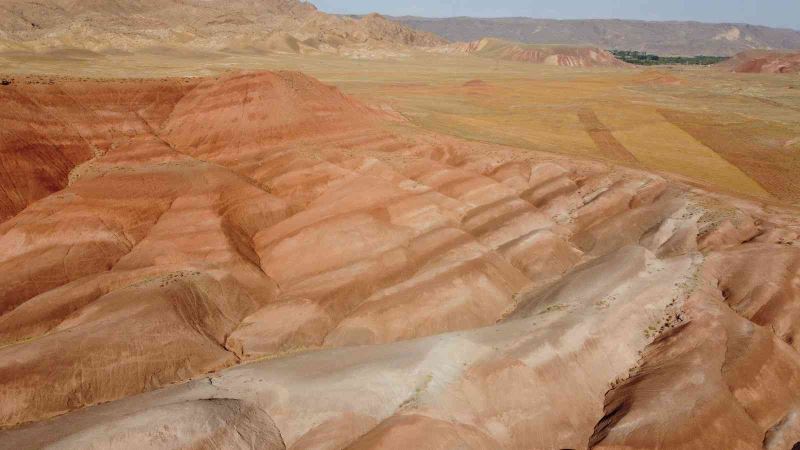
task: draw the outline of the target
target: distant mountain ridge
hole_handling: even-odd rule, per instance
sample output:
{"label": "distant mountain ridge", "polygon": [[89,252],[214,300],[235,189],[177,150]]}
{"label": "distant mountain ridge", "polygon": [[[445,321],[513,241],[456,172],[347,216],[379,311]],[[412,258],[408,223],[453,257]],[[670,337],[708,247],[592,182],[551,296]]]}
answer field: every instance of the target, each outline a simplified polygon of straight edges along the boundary
{"label": "distant mountain ridge", "polygon": [[716,24],[696,22],[654,22],[612,19],[568,20],[521,18],[472,18],[466,17],[444,18],[428,18],[405,16],[390,18],[412,28],[433,33],[452,41],[474,41],[486,37],[492,37],[534,44],[590,45],[607,49],[644,51],[661,55],[690,56],[701,55],[732,56],[740,52],[755,49],[800,50],[800,31],[744,24]]}

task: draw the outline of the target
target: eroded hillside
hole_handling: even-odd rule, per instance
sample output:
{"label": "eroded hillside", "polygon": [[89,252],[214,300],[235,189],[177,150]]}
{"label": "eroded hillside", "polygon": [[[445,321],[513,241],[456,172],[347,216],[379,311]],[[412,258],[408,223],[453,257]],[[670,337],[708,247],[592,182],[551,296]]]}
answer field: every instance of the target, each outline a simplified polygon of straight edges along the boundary
{"label": "eroded hillside", "polygon": [[492,38],[481,38],[483,39],[465,43],[456,43],[433,48],[433,52],[441,53],[475,55],[480,57],[558,66],[577,67],[624,67],[626,64],[607,51],[596,47],[587,46],[547,45],[532,45]]}
{"label": "eroded hillside", "polygon": [[800,220],[796,210],[711,194],[660,175],[573,158],[459,140],[415,129],[391,112],[366,106],[307,76],[293,72],[255,72],[212,78],[110,81],[53,80],[37,85],[22,77],[0,91],[14,108],[2,117],[4,161],[3,222],[0,226],[0,399],[0,448],[268,448],[272,449],[541,448],[789,448],[800,439],[800,370],[799,339]]}
{"label": "eroded hillside", "polygon": [[240,0],[228,1],[208,0],[170,1],[152,0],[93,1],[51,0],[43,1],[9,0],[0,5],[0,52],[36,51],[40,53],[55,52],[63,56],[96,52],[114,54],[147,50],[177,49],[184,51],[244,51],[290,53],[348,52],[364,46],[371,50],[400,46],[431,46],[445,43],[443,39],[430,33],[416,31],[375,14],[359,19],[329,15],[319,11],[310,3],[297,0]]}
{"label": "eroded hillside", "polygon": [[768,51],[751,51],[738,54],[724,64],[719,65],[734,72],[747,73],[795,74],[800,73],[800,53]]}
{"label": "eroded hillside", "polygon": [[692,21],[666,21],[607,19],[586,19],[564,20],[521,17],[491,18],[465,17],[431,18],[405,16],[391,18],[416,29],[432,32],[454,41],[471,41],[489,36],[532,44],[544,45],[551,44],[579,46],[592,45],[607,49],[633,50],[664,55],[681,55],[686,56],[707,55],[732,56],[740,52],[756,49],[769,49],[791,51],[800,47],[800,31],[786,28],[774,28],[749,24],[733,23],[707,23]]}

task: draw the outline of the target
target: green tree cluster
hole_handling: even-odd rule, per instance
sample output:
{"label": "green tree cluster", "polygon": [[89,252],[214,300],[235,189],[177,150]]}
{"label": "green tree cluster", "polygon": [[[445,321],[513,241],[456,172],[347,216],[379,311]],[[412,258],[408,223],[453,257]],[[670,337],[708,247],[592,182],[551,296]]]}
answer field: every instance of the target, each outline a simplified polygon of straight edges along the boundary
{"label": "green tree cluster", "polygon": [[728,57],[699,55],[690,57],[678,56],[660,56],[644,52],[624,50],[609,50],[613,55],[622,61],[633,64],[650,66],[651,65],[710,65],[719,63],[728,59]]}

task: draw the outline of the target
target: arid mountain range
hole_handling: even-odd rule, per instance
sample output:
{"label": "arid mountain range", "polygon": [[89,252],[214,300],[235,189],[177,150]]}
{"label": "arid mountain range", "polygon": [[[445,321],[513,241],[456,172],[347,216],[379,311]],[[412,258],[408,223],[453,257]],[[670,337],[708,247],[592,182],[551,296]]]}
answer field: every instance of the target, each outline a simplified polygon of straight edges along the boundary
{"label": "arid mountain range", "polygon": [[593,67],[597,66],[610,67],[621,67],[627,65],[607,51],[596,47],[560,45],[541,45],[525,44],[493,38],[485,38],[480,40],[466,43],[456,43],[432,48],[428,51],[443,53],[470,55],[492,59],[515,61],[558,66],[575,67]]}
{"label": "arid mountain range", "polygon": [[334,16],[317,11],[312,4],[295,0],[249,0],[215,1],[193,0],[89,1],[53,0],[46,2],[11,0],[0,3],[0,50],[50,50],[79,49],[95,51],[128,51],[156,47],[174,47],[203,50],[257,50],[297,52],[333,52],[363,45],[374,47],[398,45],[429,46],[444,43],[442,39],[429,33],[415,31],[377,15],[356,19]]}
{"label": "arid mountain range", "polygon": [[719,66],[722,68],[726,68],[736,72],[753,73],[762,73],[793,74],[800,73],[800,52],[791,53],[789,52],[774,52],[761,50],[761,51],[742,52]]}
{"label": "arid mountain range", "polygon": [[417,29],[432,32],[452,41],[472,41],[487,37],[494,37],[526,43],[539,44],[588,45],[608,49],[644,51],[662,55],[682,55],[686,56],[703,55],[730,56],[743,51],[755,49],[800,50],[800,31],[742,24],[713,24],[694,22],[658,22],[619,20],[559,20],[524,18],[471,18],[467,17],[447,18],[395,17],[391,19]]}

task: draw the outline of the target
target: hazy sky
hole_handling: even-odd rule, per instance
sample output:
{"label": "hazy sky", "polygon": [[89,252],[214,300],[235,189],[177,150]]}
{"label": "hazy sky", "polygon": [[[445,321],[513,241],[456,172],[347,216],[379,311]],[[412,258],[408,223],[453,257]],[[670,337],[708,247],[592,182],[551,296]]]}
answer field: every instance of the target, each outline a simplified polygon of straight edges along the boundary
{"label": "hazy sky", "polygon": [[377,12],[389,15],[415,15],[431,17],[465,16],[494,17],[523,16],[541,18],[581,19],[588,18],[612,18],[658,20],[695,20],[707,22],[739,22],[800,29],[800,0],[410,0],[311,0],[317,7],[325,12],[342,13],[360,13]]}

